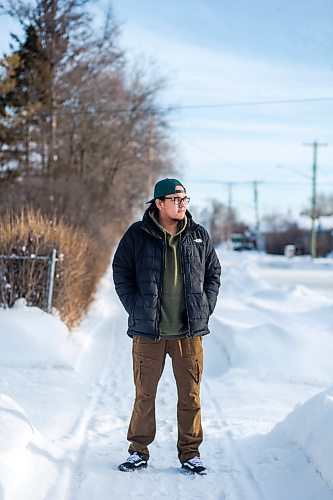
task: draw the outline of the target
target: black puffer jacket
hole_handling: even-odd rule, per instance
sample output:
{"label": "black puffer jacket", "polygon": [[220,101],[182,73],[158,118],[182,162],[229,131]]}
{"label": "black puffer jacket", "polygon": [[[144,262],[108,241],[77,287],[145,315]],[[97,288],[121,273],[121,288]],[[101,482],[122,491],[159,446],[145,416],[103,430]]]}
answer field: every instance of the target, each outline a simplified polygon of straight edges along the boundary
{"label": "black puffer jacket", "polygon": [[[113,274],[116,291],[124,307],[129,315],[127,332],[129,336],[142,335],[155,339],[159,339],[159,324],[161,308],[161,297],[164,267],[164,238],[162,233],[151,219],[148,212],[154,208],[152,204],[146,211],[142,221],[132,224],[122,238],[116,251],[113,262]],[[205,229],[194,221],[187,210],[188,224],[181,237],[181,257],[184,274],[185,296],[188,319],[189,336],[193,336],[209,334],[208,321],[215,307],[220,284],[221,267],[218,258]]]}

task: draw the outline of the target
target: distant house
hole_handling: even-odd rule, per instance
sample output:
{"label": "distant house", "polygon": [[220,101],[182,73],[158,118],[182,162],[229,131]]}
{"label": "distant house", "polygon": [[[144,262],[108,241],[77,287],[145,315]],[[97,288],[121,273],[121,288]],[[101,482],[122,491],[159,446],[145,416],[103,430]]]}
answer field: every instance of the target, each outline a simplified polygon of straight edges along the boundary
{"label": "distant house", "polygon": [[[273,227],[269,227],[265,232],[265,228],[262,229],[266,239],[266,249],[267,253],[279,254],[283,254],[286,246],[294,245],[296,254],[309,254],[311,250],[311,242],[312,220],[310,216],[306,215],[301,215],[290,220],[281,220]],[[317,243],[317,255],[321,257],[327,256],[333,249],[333,215],[331,216],[320,216],[316,221]]]}

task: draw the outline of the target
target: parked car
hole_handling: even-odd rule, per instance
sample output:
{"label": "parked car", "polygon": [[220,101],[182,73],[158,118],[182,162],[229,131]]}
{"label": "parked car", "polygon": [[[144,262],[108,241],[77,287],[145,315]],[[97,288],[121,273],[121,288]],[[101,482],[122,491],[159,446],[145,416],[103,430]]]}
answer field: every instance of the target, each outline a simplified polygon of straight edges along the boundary
{"label": "parked car", "polygon": [[233,233],[230,238],[232,246],[232,249],[236,251],[251,250],[255,250],[256,248],[256,241],[254,235],[250,234],[240,233]]}

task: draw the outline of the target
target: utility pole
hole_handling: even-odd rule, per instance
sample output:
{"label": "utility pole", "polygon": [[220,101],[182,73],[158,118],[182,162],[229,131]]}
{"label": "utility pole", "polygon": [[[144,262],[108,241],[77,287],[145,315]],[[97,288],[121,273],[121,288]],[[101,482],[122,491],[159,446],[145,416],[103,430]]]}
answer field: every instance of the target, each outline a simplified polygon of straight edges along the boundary
{"label": "utility pole", "polygon": [[227,182],[228,196],[227,216],[226,227],[226,231],[225,238],[226,236],[228,247],[230,244],[230,240],[232,232],[231,227],[232,225],[231,220],[233,204],[233,196],[232,190],[235,183],[233,182]]}
{"label": "utility pole", "polygon": [[311,214],[311,218],[312,222],[311,227],[311,258],[314,259],[317,257],[317,234],[316,230],[317,208],[317,148],[323,146],[327,146],[327,143],[318,143],[316,140],[312,143],[304,143],[305,146],[309,146],[313,147],[313,157],[312,180],[312,191]]}
{"label": "utility pole", "polygon": [[259,206],[258,199],[258,184],[262,183],[262,181],[253,181],[254,206],[255,218],[255,225],[256,241],[256,245],[258,250],[261,250],[262,244],[260,230]]}
{"label": "utility pole", "polygon": [[232,208],[232,202],[233,204],[232,195],[232,188],[234,183],[233,182],[229,182],[227,183],[228,189],[228,214],[229,218],[231,216]]}
{"label": "utility pole", "polygon": [[[233,211],[233,194],[232,190],[234,186],[243,185],[248,185],[253,186],[254,194],[254,200],[255,222],[255,227],[257,243],[260,249],[264,249],[264,242],[261,236],[260,231],[260,225],[258,195],[258,185],[264,183],[264,181],[232,181],[208,180],[203,181],[199,181],[202,183],[215,184],[221,184],[227,186],[228,194],[228,200],[227,211],[229,220],[231,219],[231,215]],[[230,234],[230,225],[228,229],[228,234]],[[193,182],[199,182],[198,180]]]}
{"label": "utility pole", "polygon": [[258,181],[253,181],[254,198],[254,202],[255,220],[255,224],[256,234],[260,233],[259,232],[260,225],[259,218],[258,198]]}

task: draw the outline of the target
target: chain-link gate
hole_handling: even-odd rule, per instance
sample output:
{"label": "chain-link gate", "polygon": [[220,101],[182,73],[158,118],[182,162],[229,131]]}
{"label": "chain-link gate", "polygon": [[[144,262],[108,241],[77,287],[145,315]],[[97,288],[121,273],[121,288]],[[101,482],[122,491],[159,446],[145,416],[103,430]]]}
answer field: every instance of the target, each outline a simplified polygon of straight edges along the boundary
{"label": "chain-link gate", "polygon": [[49,256],[38,256],[34,255],[26,256],[22,256],[14,254],[10,255],[0,255],[0,306],[6,308],[12,306],[18,298],[24,298],[27,302],[27,304],[39,307],[51,313],[54,287],[54,282],[57,258],[57,254],[56,249],[53,249]]}

